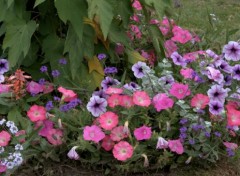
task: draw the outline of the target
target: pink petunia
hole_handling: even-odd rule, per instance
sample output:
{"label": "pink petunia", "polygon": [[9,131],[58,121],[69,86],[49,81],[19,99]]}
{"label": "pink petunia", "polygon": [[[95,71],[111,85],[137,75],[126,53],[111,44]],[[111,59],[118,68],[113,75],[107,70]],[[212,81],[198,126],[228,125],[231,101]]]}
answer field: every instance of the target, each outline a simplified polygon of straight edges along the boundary
{"label": "pink petunia", "polygon": [[63,144],[62,143],[63,131],[59,129],[50,129],[48,132],[47,138],[48,142],[55,146]]}
{"label": "pink petunia", "polygon": [[180,71],[180,73],[184,78],[185,79],[192,79],[193,77],[194,70],[190,68],[184,68],[186,69],[182,68]]}
{"label": "pink petunia", "polygon": [[36,127],[39,128],[40,126],[44,126],[43,127],[38,133],[40,136],[47,137],[49,133],[50,130],[53,129],[54,123],[52,121],[48,120],[43,120],[45,121],[39,121],[36,123]]}
{"label": "pink petunia", "polygon": [[0,174],[6,172],[7,168],[6,166],[0,163]]}
{"label": "pink petunia", "polygon": [[166,40],[164,44],[164,46],[166,49],[166,56],[169,57],[170,57],[173,52],[177,51],[178,48],[174,41],[170,40]]}
{"label": "pink petunia", "polygon": [[110,87],[106,89],[108,90],[105,91],[106,94],[121,94],[123,91],[123,89],[119,88]]}
{"label": "pink petunia", "polygon": [[84,140],[91,141],[93,141],[97,143],[102,140],[105,136],[105,134],[101,129],[101,128],[95,125],[91,125],[93,126],[86,126],[84,127],[83,136]]}
{"label": "pink petunia", "polygon": [[116,94],[112,94],[109,98],[108,96],[107,102],[109,107],[114,108],[116,106],[120,105],[121,97],[120,95]]}
{"label": "pink petunia", "polygon": [[43,92],[43,85],[40,85],[39,83],[32,81],[28,83],[26,88],[27,92],[28,92],[32,94],[37,94],[41,92]]}
{"label": "pink petunia", "polygon": [[124,129],[124,126],[117,126],[119,127],[114,127],[116,128],[112,129],[110,136],[113,141],[119,141],[127,137],[128,137],[128,131],[127,133]]}
{"label": "pink petunia", "polygon": [[238,146],[236,143],[224,142],[223,141],[224,146],[230,149],[235,150],[239,147]]}
{"label": "pink petunia", "polygon": [[149,95],[144,91],[138,91],[134,92],[133,96],[133,100],[134,104],[140,106],[144,107],[148,107],[151,103],[151,101]]}
{"label": "pink petunia", "polygon": [[27,112],[27,116],[29,117],[32,122],[36,122],[41,120],[45,120],[46,118],[46,111],[45,107],[36,105],[33,105]]}
{"label": "pink petunia", "polygon": [[164,93],[160,93],[156,95],[153,98],[153,104],[155,108],[157,111],[158,112],[162,110],[172,108],[174,103],[175,102]]}
{"label": "pink petunia", "polygon": [[139,1],[140,0],[134,0],[133,5],[132,3],[132,7],[136,9],[137,10],[142,10],[142,7]]}
{"label": "pink petunia", "polygon": [[8,145],[10,140],[11,140],[11,135],[6,131],[1,131],[0,134],[0,147],[3,147]]}
{"label": "pink petunia", "polygon": [[71,90],[66,89],[62,87],[59,87],[58,90],[60,92],[64,95],[62,95],[62,100],[65,102],[69,102],[77,98],[77,94]]}
{"label": "pink petunia", "polygon": [[209,97],[207,95],[201,94],[196,94],[191,100],[191,106],[196,108],[203,109],[208,105],[209,101]]}
{"label": "pink petunia", "polygon": [[134,148],[133,150],[133,148],[129,143],[125,141],[122,141],[114,145],[113,152],[114,157],[118,160],[123,161],[124,161],[132,157],[133,153]]}
{"label": "pink petunia", "polygon": [[179,83],[173,83],[169,92],[169,93],[179,99],[183,99],[187,96],[191,94],[190,90],[189,89],[188,85],[183,84]]}
{"label": "pink petunia", "polygon": [[46,94],[51,93],[54,89],[54,85],[52,83],[46,82],[45,83],[43,86],[43,93]]}
{"label": "pink petunia", "polygon": [[178,26],[174,26],[172,31],[174,36],[170,39],[176,42],[178,42],[182,44],[188,43],[187,42],[192,40],[192,36],[190,32],[187,30],[185,30]]}
{"label": "pink petunia", "polygon": [[172,152],[176,152],[178,154],[182,154],[184,151],[183,145],[182,144],[180,140],[180,139],[176,140],[170,140],[168,141],[168,145],[170,149]]}
{"label": "pink petunia", "polygon": [[130,107],[134,106],[133,99],[132,97],[127,95],[123,95],[122,97],[121,95],[120,104],[120,105],[126,108],[130,108]]}
{"label": "pink petunia", "polygon": [[[164,36],[166,36],[170,31],[171,26],[176,26],[175,25],[173,20],[170,20],[168,18],[164,17],[160,24],[160,27],[159,28]],[[168,22],[170,21],[170,23]],[[169,24],[171,23],[171,25]]]}
{"label": "pink petunia", "polygon": [[108,111],[104,113],[105,114],[100,115],[99,120],[100,125],[103,129],[107,130],[111,130],[115,127],[116,127],[119,121],[118,122],[118,118],[117,114],[116,114],[112,112]]}
{"label": "pink petunia", "polygon": [[228,125],[231,126],[240,126],[240,111],[236,110],[232,108],[233,109],[227,108],[227,117]]}
{"label": "pink petunia", "polygon": [[145,140],[150,139],[152,134],[151,127],[148,127],[144,125],[144,126],[137,128],[134,130],[134,135],[137,140]]}
{"label": "pink petunia", "polygon": [[111,149],[113,148],[115,144],[113,140],[111,139],[109,135],[106,135],[102,141],[102,142],[101,146],[107,151],[113,150]]}

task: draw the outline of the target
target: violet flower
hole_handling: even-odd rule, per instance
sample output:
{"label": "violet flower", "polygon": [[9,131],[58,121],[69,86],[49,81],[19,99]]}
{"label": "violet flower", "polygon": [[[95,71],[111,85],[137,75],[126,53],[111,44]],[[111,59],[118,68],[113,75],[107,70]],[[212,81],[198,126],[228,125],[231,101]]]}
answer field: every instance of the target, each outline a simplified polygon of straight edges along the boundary
{"label": "violet flower", "polygon": [[107,99],[108,97],[108,96],[105,92],[105,91],[101,89],[102,90],[96,91],[95,90],[92,94],[92,96],[99,96],[101,98]]}
{"label": "violet flower", "polygon": [[156,149],[164,149],[168,148],[168,141],[167,141],[163,138],[162,137],[158,137],[158,141],[157,144]]}
{"label": "violet flower", "polygon": [[67,63],[67,60],[65,58],[61,58],[60,60],[59,58],[59,64],[64,65],[68,64]]}
{"label": "violet flower", "polygon": [[215,66],[219,68],[223,71],[227,73],[231,73],[232,71],[232,67],[228,64],[229,63],[223,60],[219,60],[215,62]]}
{"label": "violet flower", "polygon": [[218,85],[214,85],[210,88],[212,89],[209,89],[207,93],[211,101],[225,102],[225,98],[227,97],[228,93],[228,89],[224,89],[222,86]]}
{"label": "violet flower", "polygon": [[216,101],[210,101],[209,106],[209,110],[212,114],[217,115],[221,114],[223,112],[224,108],[224,106],[222,102]]}
{"label": "violet flower", "polygon": [[60,74],[61,73],[57,70],[53,70],[52,73],[53,78],[54,77],[58,77]]}
{"label": "violet flower", "polygon": [[104,69],[104,73],[107,74],[114,74],[118,72],[118,71],[116,67],[107,67]]}
{"label": "violet flower", "polygon": [[0,74],[4,74],[5,72],[9,71],[9,64],[8,60],[4,59],[0,59]]}
{"label": "violet flower", "polygon": [[97,117],[105,112],[106,112],[107,102],[104,98],[100,98],[99,96],[92,96],[90,99],[90,100],[87,105],[87,108],[90,113],[91,111],[91,114],[95,117]]}
{"label": "violet flower", "polygon": [[110,87],[116,85],[120,84],[121,83],[117,80],[110,77],[106,77],[101,83],[101,85],[103,89],[104,90],[105,90]]}
{"label": "violet flower", "polygon": [[233,79],[240,80],[240,64],[236,64],[233,68]]}
{"label": "violet flower", "polygon": [[41,66],[40,71],[43,73],[47,72],[48,70],[47,66]]}
{"label": "violet flower", "polygon": [[184,67],[188,64],[187,63],[183,58],[178,52],[173,52],[171,55],[171,57],[175,65],[178,65]]}
{"label": "violet flower", "polygon": [[137,78],[143,78],[145,75],[145,71],[147,71],[151,69],[145,64],[147,63],[143,62],[140,61],[138,62],[132,66],[132,71],[134,72],[134,76]]}
{"label": "violet flower", "polygon": [[133,91],[139,90],[140,88],[141,87],[137,84],[133,82],[131,82],[129,83],[124,85],[123,87],[128,90]]}
{"label": "violet flower", "polygon": [[1,74],[0,75],[0,83],[3,83],[5,81],[5,77]]}
{"label": "violet flower", "polygon": [[239,61],[240,59],[240,46],[238,42],[231,41],[226,45],[224,46],[223,51],[223,52],[225,55],[226,60]]}

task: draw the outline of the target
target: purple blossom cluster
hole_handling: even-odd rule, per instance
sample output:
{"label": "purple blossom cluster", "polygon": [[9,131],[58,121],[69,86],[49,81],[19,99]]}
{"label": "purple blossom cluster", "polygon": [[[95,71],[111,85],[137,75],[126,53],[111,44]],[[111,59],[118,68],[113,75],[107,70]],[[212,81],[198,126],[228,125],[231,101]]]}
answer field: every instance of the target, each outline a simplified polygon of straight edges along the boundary
{"label": "purple blossom cluster", "polygon": [[65,112],[66,112],[77,107],[78,105],[82,104],[81,100],[76,98],[76,99],[73,100],[66,104],[62,105],[59,107],[60,111]]}

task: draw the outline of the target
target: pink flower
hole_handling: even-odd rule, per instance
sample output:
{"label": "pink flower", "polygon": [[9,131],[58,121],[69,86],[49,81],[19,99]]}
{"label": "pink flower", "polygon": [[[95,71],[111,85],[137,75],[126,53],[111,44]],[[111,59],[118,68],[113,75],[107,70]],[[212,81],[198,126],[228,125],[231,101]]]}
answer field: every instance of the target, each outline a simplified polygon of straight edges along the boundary
{"label": "pink flower", "polygon": [[182,154],[184,151],[183,145],[182,144],[180,140],[180,139],[176,140],[170,140],[168,141],[168,145],[170,149],[172,152],[176,152],[178,154]]}
{"label": "pink flower", "polygon": [[192,79],[193,77],[194,70],[190,68],[184,68],[186,69],[182,68],[180,71],[180,73],[184,78],[185,79]]}
{"label": "pink flower", "polygon": [[164,36],[167,35],[170,31],[170,27],[169,20],[171,22],[171,26],[175,26],[174,21],[172,20],[167,19],[169,18],[164,17],[164,19],[162,20],[159,28]]}
{"label": "pink flower", "polygon": [[140,22],[140,20],[138,16],[137,15],[133,15],[130,19],[136,22]]}
{"label": "pink flower", "polygon": [[79,146],[76,146],[72,147],[72,148],[68,153],[67,155],[70,159],[77,160],[79,159],[79,156],[77,152],[76,153],[76,148]]}
{"label": "pink flower", "polygon": [[142,91],[138,91],[134,92],[133,96],[133,100],[134,104],[139,106],[148,107],[151,103],[151,102],[150,98],[146,92]]}
{"label": "pink flower", "polygon": [[63,131],[59,129],[50,129],[48,132],[47,139],[49,142],[50,143],[53,145],[58,146],[56,145],[61,145],[62,143]]}
{"label": "pink flower", "polygon": [[43,92],[43,86],[33,81],[31,81],[31,82],[27,84],[26,90],[30,93],[33,94],[37,94],[41,92]]}
{"label": "pink flower", "polygon": [[38,133],[40,136],[47,137],[49,133],[50,130],[53,129],[54,123],[52,121],[48,120],[43,120],[45,121],[39,121],[36,123],[36,127],[38,128],[43,125],[43,127]]}
{"label": "pink flower", "polygon": [[168,141],[167,141],[163,138],[162,137],[158,137],[158,141],[157,144],[156,149],[164,149],[168,148]]}
{"label": "pink flower", "polygon": [[172,31],[173,31],[174,36],[170,39],[177,42],[178,42],[182,44],[184,44],[191,40],[192,38],[192,36],[188,30],[185,30],[177,26],[174,26]]}
{"label": "pink flower", "polygon": [[142,36],[142,34],[138,26],[136,25],[131,25],[130,28],[131,26],[131,31],[135,34],[136,38],[140,39]]}
{"label": "pink flower", "polygon": [[155,108],[157,111],[158,112],[165,109],[172,108],[172,107],[174,103],[175,102],[164,93],[160,93],[156,95],[153,98],[153,104]]}
{"label": "pink flower", "polygon": [[33,105],[27,112],[27,116],[29,117],[32,122],[36,122],[41,120],[45,120],[46,118],[46,111],[44,107],[43,106]]}
{"label": "pink flower", "polygon": [[207,95],[201,94],[196,94],[191,100],[191,106],[196,108],[203,109],[208,105],[209,101],[209,97]]}
{"label": "pink flower", "polygon": [[231,126],[240,126],[240,111],[236,110],[232,108],[227,108],[227,117],[228,125]]}
{"label": "pink flower", "polygon": [[69,101],[73,100],[77,98],[77,94],[72,91],[73,90],[68,90],[62,87],[59,87],[58,90],[60,92],[63,94],[62,99],[62,100],[66,102],[71,102]]}
{"label": "pink flower", "polygon": [[9,142],[11,139],[11,135],[6,131],[1,131],[0,134],[0,146],[2,147],[7,146]]}
{"label": "pink flower", "polygon": [[129,143],[125,141],[122,141],[114,145],[113,152],[114,157],[118,160],[123,161],[124,161],[132,157],[133,153],[133,148]]}
{"label": "pink flower", "polygon": [[103,138],[101,146],[107,151],[113,150],[111,149],[113,148],[115,144],[114,141],[113,142],[109,135],[106,135],[104,139]]}
{"label": "pink flower", "polygon": [[113,141],[119,141],[127,137],[128,137],[128,133],[124,131],[124,126],[117,126],[119,127],[115,127],[111,132],[110,136]]}
{"label": "pink flower", "polygon": [[105,114],[100,115],[99,120],[100,125],[103,129],[107,130],[111,130],[115,127],[116,127],[119,121],[118,122],[118,118],[117,114],[116,114],[112,112],[108,111],[108,112],[103,113]]}
{"label": "pink flower", "polygon": [[144,126],[137,128],[134,130],[134,135],[137,140],[145,140],[150,139],[152,134],[151,127],[148,127],[144,125]]}
{"label": "pink flower", "polygon": [[126,108],[130,108],[130,107],[134,106],[133,99],[132,97],[127,95],[123,95],[122,97],[121,95],[120,104],[120,105]]}
{"label": "pink flower", "polygon": [[105,136],[105,134],[106,133],[102,132],[101,128],[95,125],[91,125],[93,126],[87,126],[84,128],[83,135],[84,140],[91,141],[93,141],[97,143],[102,140]]}
{"label": "pink flower", "polygon": [[116,106],[120,105],[121,97],[120,95],[116,94],[112,94],[109,98],[108,96],[107,102],[108,106],[112,108],[114,108]]}
{"label": "pink flower", "polygon": [[108,90],[105,91],[106,94],[121,94],[123,91],[123,89],[119,88],[110,87],[106,89]]}
{"label": "pink flower", "polygon": [[170,40],[166,40],[168,41],[165,41],[164,46],[166,49],[166,56],[169,57],[170,57],[173,52],[177,51],[178,48],[174,41]]}
{"label": "pink flower", "polygon": [[224,142],[223,143],[226,147],[230,149],[235,150],[239,147],[238,146],[236,143]]}
{"label": "pink flower", "polygon": [[124,53],[124,49],[125,49],[123,45],[119,43],[117,43],[115,47],[115,52],[119,55],[123,55]]}
{"label": "pink flower", "polygon": [[186,85],[179,83],[173,83],[169,92],[169,93],[179,99],[183,99],[187,96],[191,94],[190,90],[189,89],[188,85]]}
{"label": "pink flower", "polygon": [[20,143],[24,143],[26,141],[24,136],[22,136],[26,134],[26,131],[24,130],[19,130],[15,135],[17,138],[18,136],[18,140]]}
{"label": "pink flower", "polygon": [[53,91],[54,89],[54,85],[52,83],[46,82],[45,83],[43,86],[43,93],[46,94],[47,94]]}
{"label": "pink flower", "polygon": [[149,23],[152,24],[159,24],[160,23],[159,20],[155,19],[151,19]]}
{"label": "pink flower", "polygon": [[2,173],[6,172],[7,168],[6,166],[0,163],[0,173]]}
{"label": "pink flower", "polygon": [[142,7],[139,1],[138,0],[134,0],[133,5],[132,3],[132,7],[133,7],[137,10],[142,10]]}
{"label": "pink flower", "polygon": [[0,94],[3,93],[8,93],[10,90],[10,85],[0,84]]}
{"label": "pink flower", "polygon": [[219,83],[219,84],[223,82],[224,81],[224,77],[222,73],[221,75],[221,72],[218,70],[211,67],[207,67],[208,73],[207,75],[209,79],[211,79]]}

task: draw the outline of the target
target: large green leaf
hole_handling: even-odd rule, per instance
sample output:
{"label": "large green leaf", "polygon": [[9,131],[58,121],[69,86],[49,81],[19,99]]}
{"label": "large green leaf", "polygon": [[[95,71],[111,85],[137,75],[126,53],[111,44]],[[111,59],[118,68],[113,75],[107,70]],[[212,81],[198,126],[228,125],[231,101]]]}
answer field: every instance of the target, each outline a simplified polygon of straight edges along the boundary
{"label": "large green leaf", "polygon": [[36,0],[34,6],[34,8],[39,5],[45,1],[47,0]]}
{"label": "large green leaf", "polygon": [[37,27],[37,25],[35,21],[32,21],[32,20],[26,23],[25,21],[19,20],[13,23],[13,22],[6,25],[6,34],[3,43],[3,49],[6,50],[7,48],[9,49],[8,54],[10,65],[12,67],[16,65],[18,61],[21,57],[25,57],[28,53],[30,46],[31,42],[31,38]]}
{"label": "large green leaf", "polygon": [[111,4],[108,0],[87,0],[88,2],[89,7],[88,14],[89,18],[92,19],[94,18],[94,16],[97,21],[99,17],[99,19],[100,25],[105,39],[107,38],[110,27],[114,16],[113,9],[112,5]]}
{"label": "large green leaf", "polygon": [[55,0],[55,5],[57,9],[60,19],[65,23],[68,21],[70,22],[73,27],[73,28],[80,40],[82,40],[83,30],[83,18],[87,16],[87,3],[83,0]]}
{"label": "large green leaf", "polygon": [[128,27],[129,22],[130,18],[130,17],[133,13],[132,2],[129,0],[118,0],[116,8],[115,13],[119,13],[116,15],[120,15],[122,21],[125,28]]}
{"label": "large green leaf", "polygon": [[145,4],[150,5],[148,6],[152,6],[154,7],[159,18],[162,18],[164,15],[166,7],[170,6],[171,2],[170,0],[144,0]]}
{"label": "large green leaf", "polygon": [[65,43],[64,49],[64,53],[69,53],[69,58],[70,62],[71,72],[73,78],[75,77],[79,69],[83,59],[83,45],[79,38],[78,38],[76,33],[74,32],[73,27],[70,26],[68,30],[67,37]]}

